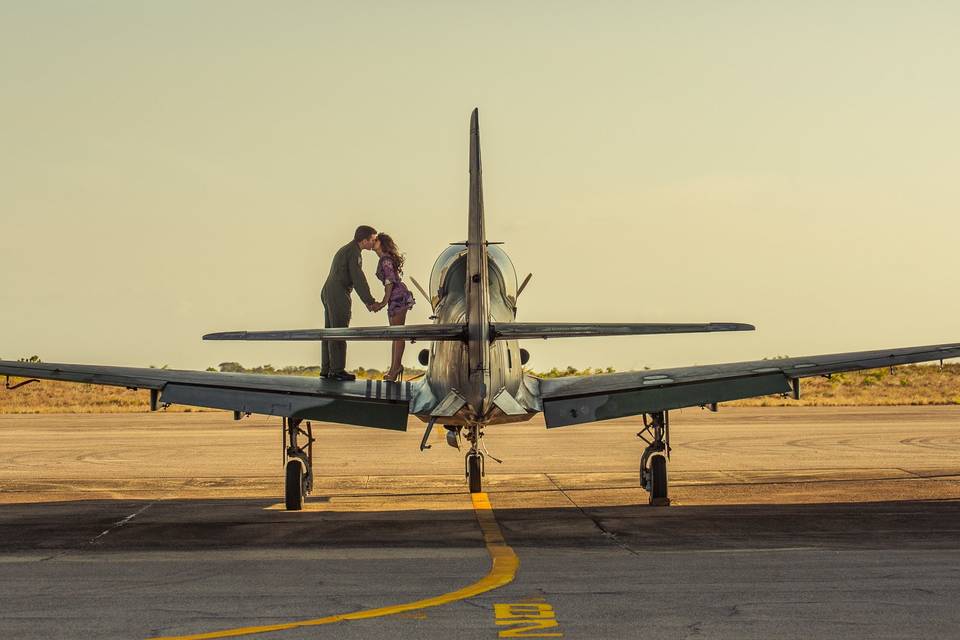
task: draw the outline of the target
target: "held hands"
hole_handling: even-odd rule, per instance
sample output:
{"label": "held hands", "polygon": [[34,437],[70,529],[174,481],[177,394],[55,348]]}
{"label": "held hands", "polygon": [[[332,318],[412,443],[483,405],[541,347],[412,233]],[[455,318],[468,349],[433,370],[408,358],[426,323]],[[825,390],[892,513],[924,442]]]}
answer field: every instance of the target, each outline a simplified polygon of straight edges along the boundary
{"label": "held hands", "polygon": [[386,306],[387,302],[379,302],[381,303],[366,304],[367,308],[369,312],[375,313],[380,311]]}

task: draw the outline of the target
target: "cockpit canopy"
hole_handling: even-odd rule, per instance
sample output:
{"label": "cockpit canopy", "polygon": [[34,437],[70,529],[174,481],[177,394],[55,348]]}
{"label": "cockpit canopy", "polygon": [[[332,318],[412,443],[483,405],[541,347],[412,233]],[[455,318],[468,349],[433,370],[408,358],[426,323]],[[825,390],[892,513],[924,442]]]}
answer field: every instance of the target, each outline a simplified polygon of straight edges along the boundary
{"label": "cockpit canopy", "polygon": [[[457,291],[463,293],[466,283],[466,258],[467,250],[464,245],[457,244],[447,247],[437,259],[431,272],[429,284],[429,292],[432,306],[436,308],[440,301],[449,293]],[[491,297],[499,295],[512,308],[516,306],[518,282],[514,265],[505,251],[499,245],[488,245],[488,260]]]}

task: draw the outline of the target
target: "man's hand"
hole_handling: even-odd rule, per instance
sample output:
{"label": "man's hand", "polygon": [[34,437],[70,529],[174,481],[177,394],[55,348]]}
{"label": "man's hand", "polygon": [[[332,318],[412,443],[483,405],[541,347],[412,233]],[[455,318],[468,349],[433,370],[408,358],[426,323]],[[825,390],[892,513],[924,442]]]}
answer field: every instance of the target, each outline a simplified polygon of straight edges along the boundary
{"label": "man's hand", "polygon": [[366,303],[366,308],[367,306],[368,311],[376,313],[379,309],[379,308],[377,303]]}

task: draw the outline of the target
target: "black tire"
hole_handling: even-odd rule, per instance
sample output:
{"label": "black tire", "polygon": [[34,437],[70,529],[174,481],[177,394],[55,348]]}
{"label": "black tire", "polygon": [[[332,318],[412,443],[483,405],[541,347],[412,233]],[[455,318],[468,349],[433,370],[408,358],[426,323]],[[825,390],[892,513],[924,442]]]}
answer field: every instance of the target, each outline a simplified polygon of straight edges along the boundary
{"label": "black tire", "polygon": [[286,463],[285,492],[285,505],[287,510],[302,510],[303,502],[302,482],[303,478],[303,466],[300,460],[292,459]]}
{"label": "black tire", "polygon": [[665,458],[660,455],[654,455],[650,461],[651,485],[650,498],[651,504],[663,504],[668,502],[668,496],[667,464]]}
{"label": "black tire", "polygon": [[469,455],[467,458],[468,478],[470,493],[478,493],[482,492],[481,468],[480,456],[476,455]]}

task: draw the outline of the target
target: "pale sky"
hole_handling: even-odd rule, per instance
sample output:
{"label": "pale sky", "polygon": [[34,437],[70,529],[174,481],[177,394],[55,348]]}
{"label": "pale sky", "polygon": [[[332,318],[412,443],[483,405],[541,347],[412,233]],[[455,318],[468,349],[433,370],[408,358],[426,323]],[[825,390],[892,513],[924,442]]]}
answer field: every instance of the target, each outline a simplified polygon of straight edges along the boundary
{"label": "pale sky", "polygon": [[[529,343],[532,367],[573,366],[653,367],[960,341],[957,238],[960,234],[960,5],[952,2],[470,2],[49,2],[3,0],[0,17],[0,358],[36,355],[47,361],[202,368],[224,361],[278,365],[318,363],[319,344],[203,343],[206,331],[322,327],[319,293],[333,254],[361,223],[391,233],[407,255],[407,272],[425,284],[437,253],[466,235],[468,117],[473,107],[480,107],[488,237],[505,243],[520,276],[535,274],[520,302],[519,321],[737,321],[757,324],[754,334],[574,339]],[[351,344],[347,365],[386,366],[388,344]],[[355,301],[354,325],[387,324]],[[427,322],[429,305],[422,299],[407,318],[409,323]],[[374,254],[366,253],[365,270],[378,296]],[[407,348],[406,364],[416,364],[417,345]]]}

